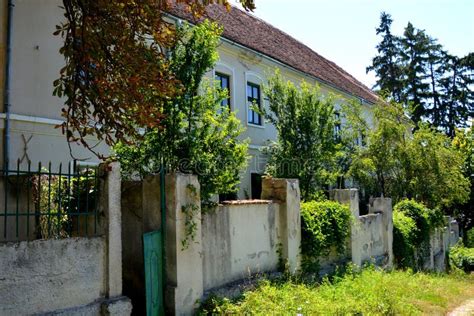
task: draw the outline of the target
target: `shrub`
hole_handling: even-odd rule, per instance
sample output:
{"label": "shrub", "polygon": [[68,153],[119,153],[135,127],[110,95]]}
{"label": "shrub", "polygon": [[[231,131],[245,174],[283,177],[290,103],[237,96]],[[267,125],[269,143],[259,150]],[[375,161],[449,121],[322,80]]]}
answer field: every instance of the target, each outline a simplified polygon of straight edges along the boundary
{"label": "shrub", "polygon": [[401,212],[395,212],[393,215],[393,250],[396,262],[398,266],[402,268],[413,267],[414,265],[415,241],[417,233],[417,229],[415,221]]}
{"label": "shrub", "polygon": [[438,209],[433,210],[429,209],[424,205],[413,200],[403,200],[394,206],[394,238],[393,249],[396,262],[399,267],[419,269],[422,265],[423,257],[428,252],[430,233],[436,228],[444,225],[444,220],[442,212]]}
{"label": "shrub", "polygon": [[349,237],[350,229],[351,214],[348,207],[333,201],[309,201],[301,204],[302,226],[302,241],[303,269],[307,272],[317,272],[319,268],[319,262],[318,257],[328,255],[333,247],[340,254],[344,253],[346,246],[346,242]]}
{"label": "shrub", "polygon": [[474,248],[470,248],[464,247],[460,242],[450,249],[449,254],[449,264],[451,268],[455,268],[463,270],[466,272],[474,271]]}
{"label": "shrub", "polygon": [[472,229],[467,230],[465,239],[466,239],[465,243],[466,247],[474,248],[474,228],[470,228]]}

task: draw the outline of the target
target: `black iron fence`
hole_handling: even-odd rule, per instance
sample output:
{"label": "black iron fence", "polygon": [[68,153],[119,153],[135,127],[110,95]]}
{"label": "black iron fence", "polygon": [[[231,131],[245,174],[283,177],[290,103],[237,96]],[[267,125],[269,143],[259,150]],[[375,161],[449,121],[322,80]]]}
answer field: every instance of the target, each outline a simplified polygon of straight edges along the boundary
{"label": "black iron fence", "polygon": [[34,166],[29,163],[25,165],[18,161],[14,169],[3,168],[0,172],[0,230],[0,241],[11,241],[26,240],[93,236],[98,234],[98,220],[99,180],[97,167],[81,166],[75,162],[64,166],[60,164],[54,168],[51,163],[45,166],[40,163]]}

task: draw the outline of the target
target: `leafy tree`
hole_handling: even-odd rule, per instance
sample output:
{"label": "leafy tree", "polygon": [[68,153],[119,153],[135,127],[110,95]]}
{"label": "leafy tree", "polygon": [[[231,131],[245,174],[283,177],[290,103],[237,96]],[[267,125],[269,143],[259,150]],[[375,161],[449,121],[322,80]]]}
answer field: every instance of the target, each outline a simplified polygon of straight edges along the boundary
{"label": "leafy tree", "polygon": [[375,33],[382,36],[382,41],[376,46],[378,55],[373,58],[371,66],[367,67],[366,72],[375,71],[378,77],[375,86],[382,91],[389,92],[392,99],[398,102],[402,101],[401,100],[402,83],[401,80],[402,70],[400,66],[400,51],[399,38],[391,33],[391,25],[393,21],[390,14],[382,11],[380,19],[380,24]]}
{"label": "leafy tree", "polygon": [[404,198],[412,198],[424,203],[431,208],[440,207],[447,209],[457,203],[463,203],[467,200],[469,193],[469,181],[463,173],[464,157],[452,144],[451,140],[445,135],[424,124],[419,125],[417,130],[412,133],[408,118],[399,104],[381,104],[374,112],[374,128],[367,131],[368,145],[359,149],[355,154],[349,173],[356,182],[360,184],[367,194],[376,196],[382,194],[393,198],[395,202],[399,201]]}
{"label": "leafy tree", "polygon": [[[470,193],[468,201],[462,204],[458,204],[454,206],[456,216],[460,221],[463,227],[467,230],[474,227],[474,132],[472,126],[470,129],[464,130],[458,130],[454,139],[453,140],[453,145],[461,154],[464,158],[463,173],[466,178],[470,180]],[[474,237],[474,229],[471,229],[473,232]]]}
{"label": "leafy tree", "polygon": [[269,109],[263,110],[266,119],[275,126],[278,134],[277,141],[271,144],[266,151],[269,155],[266,173],[276,177],[291,178],[299,178],[303,200],[310,199],[316,192],[335,182],[339,172],[337,164],[337,160],[340,155],[340,147],[334,133],[335,123],[334,101],[329,97],[323,97],[318,87],[302,82],[299,88],[289,81],[285,82],[277,71],[265,88],[265,93],[269,101]]}
{"label": "leafy tree", "polygon": [[[60,78],[54,82],[54,94],[60,97],[65,97],[65,106],[62,110],[62,114],[66,120],[61,126],[69,142],[78,142],[102,158],[94,149],[95,145],[88,142],[86,138],[92,135],[111,146],[118,141],[132,143],[141,136],[137,127],[147,127],[154,128],[162,126],[163,115],[159,107],[180,93],[183,87],[169,65],[165,52],[176,43],[175,26],[162,20],[162,14],[170,5],[183,4],[196,14],[202,13],[206,6],[213,3],[218,3],[229,6],[229,1],[194,1],[186,0],[170,1],[148,0],[135,1],[123,0],[110,1],[106,0],[63,0],[64,15],[65,19],[57,28],[55,35],[59,35],[65,40],[60,52],[65,57],[65,65],[60,71]],[[247,9],[251,10],[255,8],[253,0],[240,0],[241,4]]]}
{"label": "leafy tree", "polygon": [[163,128],[151,127],[146,128],[142,140],[135,146],[129,146],[123,142],[118,144],[115,148],[118,157],[126,174],[132,175],[137,172],[142,175],[156,172],[164,161],[169,171],[176,171],[197,174],[201,185],[201,197],[204,205],[209,204],[213,194],[236,192],[239,181],[239,173],[245,166],[247,159],[247,141],[238,141],[243,129],[240,122],[228,108],[221,105],[221,101],[227,98],[227,92],[219,90],[214,84],[202,82],[204,74],[212,68],[218,59],[217,49],[221,29],[214,23],[206,21],[192,28],[185,26],[178,28],[177,33],[179,39],[172,49],[170,60],[170,68],[182,86],[182,93],[162,104],[158,110],[163,114],[162,124]]}
{"label": "leafy tree", "polygon": [[456,148],[452,146],[452,141],[443,134],[430,128],[426,125],[422,125],[414,134],[406,149],[407,163],[404,167],[406,171],[408,183],[406,196],[425,203],[428,207],[433,208],[440,206],[447,209],[457,203],[462,203],[467,201],[470,191],[468,178],[463,174],[464,158]]}
{"label": "leafy tree", "polygon": [[374,108],[374,125],[372,129],[366,123],[367,146],[362,146],[354,153],[353,162],[348,173],[355,181],[361,185],[365,192],[369,195],[379,196],[380,195],[389,196],[396,199],[404,194],[401,192],[405,186],[401,172],[403,170],[402,166],[405,155],[406,137],[411,125],[402,108],[399,104],[393,102],[388,104],[380,104]]}

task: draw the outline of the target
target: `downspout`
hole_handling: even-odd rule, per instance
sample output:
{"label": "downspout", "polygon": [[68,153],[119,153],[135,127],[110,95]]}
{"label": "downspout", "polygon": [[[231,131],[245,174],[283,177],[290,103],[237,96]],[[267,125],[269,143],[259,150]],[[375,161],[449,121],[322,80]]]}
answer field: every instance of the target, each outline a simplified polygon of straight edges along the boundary
{"label": "downspout", "polygon": [[10,99],[10,89],[11,67],[11,52],[12,32],[12,28],[13,6],[14,8],[13,0],[8,0],[7,21],[6,53],[5,62],[6,67],[5,68],[4,95],[4,108],[5,116],[4,139],[4,171],[8,171],[8,165],[10,145],[10,106],[11,108]]}

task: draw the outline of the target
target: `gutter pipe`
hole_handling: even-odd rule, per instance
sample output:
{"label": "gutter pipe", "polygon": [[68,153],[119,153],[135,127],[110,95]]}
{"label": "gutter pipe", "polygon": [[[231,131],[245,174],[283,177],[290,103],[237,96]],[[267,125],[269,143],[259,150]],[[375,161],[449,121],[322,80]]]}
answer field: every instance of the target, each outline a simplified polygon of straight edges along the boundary
{"label": "gutter pipe", "polygon": [[4,172],[7,172],[8,168],[8,163],[10,151],[10,111],[11,107],[10,100],[10,89],[11,67],[11,55],[12,29],[13,7],[14,7],[13,0],[8,0],[7,21],[7,29],[6,48],[5,71],[4,94],[4,109],[5,115],[4,138]]}

